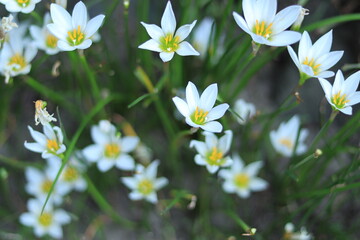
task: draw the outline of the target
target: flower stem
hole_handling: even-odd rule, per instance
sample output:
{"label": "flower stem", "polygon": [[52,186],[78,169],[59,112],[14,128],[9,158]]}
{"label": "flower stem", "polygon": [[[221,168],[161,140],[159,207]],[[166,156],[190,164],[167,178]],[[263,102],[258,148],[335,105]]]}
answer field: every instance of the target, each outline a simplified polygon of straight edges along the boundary
{"label": "flower stem", "polygon": [[101,98],[100,94],[100,90],[97,84],[97,80],[95,75],[93,71],[90,67],[86,58],[84,54],[82,54],[79,52],[78,56],[80,61],[82,64],[87,76],[88,80],[89,80],[92,93],[97,103],[98,102],[99,102]]}
{"label": "flower stem", "polygon": [[329,127],[333,122],[335,118],[339,112],[340,111],[334,110],[333,110],[328,120],[322,127],[319,132],[316,136],[311,145],[311,148],[308,150],[312,151],[317,147],[318,143],[323,136],[327,131]]}

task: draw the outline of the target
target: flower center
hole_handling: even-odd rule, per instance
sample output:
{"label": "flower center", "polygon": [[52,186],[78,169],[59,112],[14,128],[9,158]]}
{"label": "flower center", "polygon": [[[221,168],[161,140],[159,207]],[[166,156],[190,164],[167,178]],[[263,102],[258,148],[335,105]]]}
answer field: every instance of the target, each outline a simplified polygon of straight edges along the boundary
{"label": "flower center", "polygon": [[60,149],[60,147],[57,141],[55,140],[48,139],[47,142],[46,146],[47,146],[48,151],[55,153]]}
{"label": "flower center", "polygon": [[249,176],[243,173],[238,173],[240,174],[235,175],[234,179],[234,183],[237,187],[242,188],[247,188],[249,184],[249,180],[250,180]]}
{"label": "flower center", "polygon": [[336,107],[336,108],[341,109],[345,106],[345,104],[349,102],[351,100],[347,100],[347,98],[346,94],[341,94],[341,91],[338,92],[332,96],[331,101]]}
{"label": "flower center", "polygon": [[81,31],[81,27],[79,26],[78,25],[77,29],[73,29],[72,31],[68,31],[68,37],[67,39],[70,44],[70,45],[75,46],[80,44],[84,41],[85,37],[85,34]]}
{"label": "flower center", "polygon": [[51,225],[53,220],[53,218],[52,214],[44,212],[44,213],[39,216],[38,220],[41,225],[47,227]]}
{"label": "flower center", "polygon": [[308,66],[311,67],[314,73],[314,75],[318,75],[319,71],[319,66],[320,68],[321,64],[316,64],[314,58],[312,58],[309,60],[307,56],[303,62],[303,64]]}
{"label": "flower center", "polygon": [[105,157],[110,158],[116,158],[120,153],[120,148],[117,144],[113,143],[110,143],[105,145],[105,149],[104,153]]}
{"label": "flower center", "polygon": [[223,158],[223,153],[220,151],[215,147],[213,147],[211,152],[209,152],[207,157],[207,161],[210,165],[214,165],[218,166],[222,165],[224,161]]}
{"label": "flower center", "polygon": [[20,7],[24,7],[23,8],[28,6],[30,2],[30,0],[16,0],[16,1]]}
{"label": "flower center", "polygon": [[190,117],[192,121],[196,124],[200,125],[204,124],[206,120],[206,116],[208,115],[208,112],[198,108],[198,106],[195,111]]}
{"label": "flower center", "polygon": [[293,144],[291,140],[287,138],[281,138],[279,141],[280,144],[285,146],[286,147],[291,150],[293,149]]}
{"label": "flower center", "polygon": [[25,59],[21,54],[17,53],[11,57],[9,61],[8,65],[15,65],[12,68],[13,71],[18,71],[24,68],[25,68],[26,64],[26,60]]}
{"label": "flower center", "polygon": [[147,195],[151,193],[152,192],[153,192],[154,187],[152,182],[150,180],[146,179],[143,180],[138,183],[138,188],[139,192],[143,194],[143,195]]}
{"label": "flower center", "polygon": [[167,34],[166,36],[161,38],[160,41],[160,47],[163,51],[168,52],[172,52],[176,51],[179,47],[179,38],[180,37],[176,36],[174,38],[172,34]]}
{"label": "flower center", "polygon": [[78,177],[78,172],[75,168],[71,167],[67,167],[64,172],[63,177],[64,181],[71,182],[75,181]]}
{"label": "flower center", "polygon": [[46,38],[45,42],[46,40],[46,46],[50,48],[56,48],[57,46],[58,39],[53,35],[51,34],[47,34]]}
{"label": "flower center", "polygon": [[50,190],[53,183],[51,180],[47,179],[43,181],[41,186],[41,190],[45,193],[48,193]]}
{"label": "flower center", "polygon": [[270,23],[268,26],[264,21],[258,22],[260,21],[256,20],[256,23],[254,28],[253,31],[256,34],[263,37],[267,39],[269,38],[272,32],[272,27],[273,23]]}

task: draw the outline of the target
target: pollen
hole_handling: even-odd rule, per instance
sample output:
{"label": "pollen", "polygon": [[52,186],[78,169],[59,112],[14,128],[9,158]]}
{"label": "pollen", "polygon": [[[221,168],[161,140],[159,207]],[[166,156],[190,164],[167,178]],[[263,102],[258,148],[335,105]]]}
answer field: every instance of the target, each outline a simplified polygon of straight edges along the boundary
{"label": "pollen", "polygon": [[166,36],[161,38],[160,41],[160,47],[163,51],[168,52],[174,52],[179,48],[179,44],[180,40],[178,36],[175,36],[175,37],[171,34],[167,34]]}
{"label": "pollen", "polygon": [[68,31],[68,37],[67,39],[70,44],[70,45],[75,46],[81,44],[85,39],[85,34],[81,31],[81,27],[79,25],[77,28],[72,30],[73,31]]}
{"label": "pollen", "polygon": [[58,39],[53,35],[51,34],[47,34],[45,42],[47,47],[52,48],[56,48],[57,46]]}
{"label": "pollen", "polygon": [[141,194],[146,195],[151,194],[149,193],[153,192],[154,188],[152,181],[151,181],[147,179],[145,179],[141,180],[138,184],[138,189]]}
{"label": "pollen", "polygon": [[279,141],[280,144],[286,147],[291,150],[292,150],[294,146],[292,141],[290,139],[286,138],[281,138]]}
{"label": "pollen", "polygon": [[213,147],[211,151],[208,155],[207,157],[207,161],[210,165],[214,165],[218,166],[222,165],[223,161],[223,153],[220,151],[215,147]]}
{"label": "pollen", "polygon": [[12,65],[16,65],[16,67],[14,66],[13,69],[14,71],[18,71],[26,67],[26,61],[25,59],[21,54],[17,53],[11,57],[9,61],[8,65]]}
{"label": "pollen", "polygon": [[344,108],[345,104],[349,102],[351,100],[347,100],[347,98],[346,94],[341,94],[341,91],[338,91],[337,93],[332,96],[331,101],[336,107],[336,108],[340,109]]}
{"label": "pollen", "polygon": [[243,173],[238,173],[240,174],[235,175],[234,179],[234,183],[237,187],[242,188],[247,188],[249,184],[250,179],[248,175]]}
{"label": "pollen", "polygon": [[319,69],[321,65],[322,64],[316,64],[314,58],[311,58],[310,61],[308,57],[306,57],[302,64],[306,65],[312,68],[312,69],[314,73],[314,75],[318,75],[319,73]]}
{"label": "pollen", "polygon": [[47,145],[47,149],[51,152],[52,152],[56,153],[60,148],[59,144],[58,144],[57,140],[48,139],[47,142],[46,147]]}
{"label": "pollen", "polygon": [[49,193],[52,185],[53,183],[51,180],[47,179],[43,181],[41,185],[41,190],[45,193]]}
{"label": "pollen", "polygon": [[110,158],[116,158],[120,153],[120,149],[119,145],[114,143],[109,143],[111,144],[106,144],[105,147],[104,153],[105,157]]}
{"label": "pollen", "polygon": [[255,26],[253,30],[254,33],[267,39],[269,38],[272,33],[272,27],[273,23],[271,23],[267,25],[265,21],[258,22],[260,21],[256,20],[256,22]]}
{"label": "pollen", "polygon": [[208,112],[198,108],[198,106],[195,111],[190,117],[192,121],[196,124],[201,125],[205,123],[207,115],[208,115]]}
{"label": "pollen", "polygon": [[20,7],[24,7],[23,8],[28,6],[30,2],[30,0],[16,0],[16,1]]}
{"label": "pollen", "polygon": [[51,225],[53,221],[53,215],[49,213],[45,212],[39,216],[38,220],[41,225],[45,227],[47,227]]}
{"label": "pollen", "polygon": [[64,181],[68,182],[72,182],[76,180],[76,178],[77,180],[79,175],[77,170],[73,167],[68,167],[64,170],[63,177]]}

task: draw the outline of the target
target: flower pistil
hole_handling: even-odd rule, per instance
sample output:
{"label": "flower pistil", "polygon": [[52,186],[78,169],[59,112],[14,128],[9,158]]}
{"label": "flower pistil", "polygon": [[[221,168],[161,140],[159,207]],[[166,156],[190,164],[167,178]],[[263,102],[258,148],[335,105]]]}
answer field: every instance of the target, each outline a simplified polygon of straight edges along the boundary
{"label": "flower pistil", "polygon": [[338,91],[337,93],[332,96],[331,100],[334,105],[339,109],[342,109],[345,105],[345,104],[349,102],[351,100],[348,100],[346,94],[341,94],[341,91]]}
{"label": "flower pistil", "polygon": [[81,31],[81,27],[79,26],[78,25],[77,29],[73,29],[72,31],[68,31],[68,43],[69,41],[70,45],[75,46],[80,44],[84,41],[85,37],[85,34]]}
{"label": "flower pistil", "polygon": [[175,52],[179,47],[179,38],[180,37],[176,36],[174,38],[172,34],[167,34],[166,36],[161,38],[160,41],[160,47],[163,51],[168,52]]}
{"label": "flower pistil", "polygon": [[200,107],[196,107],[196,108],[195,112],[191,115],[191,120],[195,123],[199,125],[205,124],[204,123],[206,120],[206,118],[208,114],[208,112],[201,109],[198,108]]}
{"label": "flower pistil", "polygon": [[220,151],[215,147],[213,147],[211,152],[209,154],[207,160],[208,158],[208,163],[211,165],[215,165],[219,166],[223,163],[222,158],[223,160],[223,153]]}
{"label": "flower pistil", "polygon": [[256,22],[254,29],[254,32],[258,35],[263,37],[267,39],[269,38],[272,32],[272,27],[273,23],[271,23],[268,25],[263,21],[259,22],[257,19]]}

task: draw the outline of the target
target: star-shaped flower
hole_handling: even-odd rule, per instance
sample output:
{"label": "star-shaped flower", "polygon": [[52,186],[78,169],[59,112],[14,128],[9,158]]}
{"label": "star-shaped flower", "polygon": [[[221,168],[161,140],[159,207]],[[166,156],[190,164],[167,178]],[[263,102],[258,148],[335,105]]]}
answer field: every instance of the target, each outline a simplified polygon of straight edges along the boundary
{"label": "star-shaped flower", "polygon": [[313,44],[312,43],[309,34],[305,31],[302,35],[299,45],[298,52],[297,56],[295,52],[290,46],[287,47],[290,55],[300,72],[301,77],[300,84],[301,85],[308,79],[313,77],[320,78],[328,78],[334,76],[334,72],[327,70],[336,64],[340,59],[345,51],[335,51],[329,52],[332,44],[332,30],[331,30],[320,38]]}
{"label": "star-shaped flower", "polygon": [[320,83],[325,93],[325,96],[330,105],[336,110],[338,110],[347,115],[352,115],[352,108],[351,106],[356,104],[360,102],[360,91],[356,91],[358,87],[360,79],[360,70],[350,76],[345,80],[341,70],[338,70],[336,74],[335,79],[333,86],[326,80],[322,78],[319,78]]}
{"label": "star-shaped flower", "polygon": [[278,13],[276,15],[277,5],[277,0],[243,0],[242,5],[244,14],[244,18],[234,11],[233,14],[234,18],[239,27],[251,36],[254,42],[271,46],[284,46],[292,44],[300,40],[301,34],[294,31],[284,31],[288,28],[296,21],[301,12],[302,7],[297,5],[287,7]]}
{"label": "star-shaped flower", "polygon": [[161,29],[159,26],[152,24],[141,23],[145,28],[151,39],[140,45],[139,48],[148,50],[158,52],[160,53],[160,57],[163,62],[169,62],[173,57],[175,52],[181,56],[200,55],[188,42],[184,40],[190,33],[196,23],[196,19],[192,24],[189,24],[182,26],[175,32],[176,28],[176,21],[175,17],[170,1],[168,1],[167,5],[163,14],[161,21]]}
{"label": "star-shaped flower", "polygon": [[191,126],[195,128],[201,128],[206,131],[213,132],[222,132],[222,125],[218,122],[213,120],[221,118],[229,107],[226,103],[213,107],[217,98],[218,93],[218,89],[217,84],[212,84],[206,88],[200,97],[195,85],[194,85],[190,80],[186,88],[186,101],[178,97],[174,97],[173,101],[179,111],[185,118],[186,123]]}

